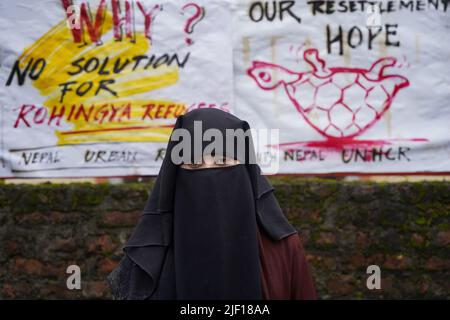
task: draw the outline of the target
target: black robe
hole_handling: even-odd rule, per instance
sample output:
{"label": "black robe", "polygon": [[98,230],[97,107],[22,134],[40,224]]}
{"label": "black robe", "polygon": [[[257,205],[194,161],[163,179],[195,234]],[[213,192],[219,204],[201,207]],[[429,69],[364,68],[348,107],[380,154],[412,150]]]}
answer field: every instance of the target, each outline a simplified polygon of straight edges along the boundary
{"label": "black robe", "polygon": [[[189,218],[189,209],[186,209],[185,218],[177,227],[178,220],[174,218],[177,207],[174,203],[183,201],[176,192],[176,186],[180,188],[180,177],[187,174],[171,161],[170,154],[176,142],[170,139],[160,171],[139,221],[124,247],[125,254],[119,264],[107,278],[115,299],[257,299],[270,298],[267,294],[267,282],[271,280],[264,268],[263,252],[261,245],[260,229],[274,244],[298,233],[286,219],[273,193],[273,188],[258,166],[248,161],[254,154],[253,143],[250,137],[246,142],[245,154],[232,154],[242,163],[237,169],[229,168],[225,170],[240,170],[244,168],[248,174],[248,186],[244,189],[250,193],[238,201],[252,203],[244,212],[246,217],[241,224],[231,219],[224,221],[226,231],[208,232],[207,228],[200,229],[198,221],[193,223]],[[204,130],[211,128],[218,129],[225,134],[225,129],[250,129],[248,123],[226,112],[215,109],[198,109],[178,117],[174,129],[185,128],[192,133],[194,121],[202,120]],[[204,254],[211,261],[216,250],[221,250],[218,255],[226,257],[220,264],[208,263],[207,265],[196,262]],[[183,234],[182,226],[199,229],[193,234],[198,241],[182,241],[190,238]],[[246,227],[248,237],[235,240],[233,232],[244,233]],[[291,246],[292,255],[299,254],[304,259],[304,255]],[[249,290],[243,291],[238,287],[241,281]],[[195,256],[196,260],[190,260],[188,256]],[[223,150],[224,154],[228,154],[231,150]],[[201,169],[194,171],[213,170],[217,169]],[[228,216],[223,213],[218,218]],[[221,228],[221,224],[216,224],[216,228]],[[181,239],[175,247],[176,239]],[[210,224],[214,224],[215,220],[210,220]],[[190,197],[184,199],[189,203]],[[203,243],[207,244],[201,249]],[[195,245],[199,246],[197,252]]]}

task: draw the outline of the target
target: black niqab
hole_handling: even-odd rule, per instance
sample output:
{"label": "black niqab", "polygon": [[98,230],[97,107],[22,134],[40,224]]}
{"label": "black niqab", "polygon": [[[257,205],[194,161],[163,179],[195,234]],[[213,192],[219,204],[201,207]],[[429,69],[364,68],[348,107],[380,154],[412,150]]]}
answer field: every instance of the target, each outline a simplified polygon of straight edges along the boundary
{"label": "black niqab", "polygon": [[196,170],[180,169],[177,176],[174,217],[174,234],[176,289],[177,299],[261,299],[260,274],[254,200],[251,183],[245,165],[238,165],[220,168],[209,168]]}

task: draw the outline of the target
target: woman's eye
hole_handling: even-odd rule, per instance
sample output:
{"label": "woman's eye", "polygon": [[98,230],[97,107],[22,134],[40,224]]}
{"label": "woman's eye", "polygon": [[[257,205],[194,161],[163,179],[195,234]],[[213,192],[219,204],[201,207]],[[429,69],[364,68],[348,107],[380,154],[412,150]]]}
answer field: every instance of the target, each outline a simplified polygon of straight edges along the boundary
{"label": "woman's eye", "polygon": [[219,157],[221,158],[217,158],[215,162],[218,165],[226,165],[227,163],[227,159],[224,157]]}
{"label": "woman's eye", "polygon": [[194,163],[186,163],[181,165],[182,167],[190,169],[194,169],[202,167],[204,165],[201,163],[196,164]]}

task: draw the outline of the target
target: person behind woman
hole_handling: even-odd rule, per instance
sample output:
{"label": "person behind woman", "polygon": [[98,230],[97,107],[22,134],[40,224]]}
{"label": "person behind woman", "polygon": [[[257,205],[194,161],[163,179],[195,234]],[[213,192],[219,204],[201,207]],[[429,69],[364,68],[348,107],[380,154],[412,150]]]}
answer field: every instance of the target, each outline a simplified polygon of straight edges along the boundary
{"label": "person behind woman", "polygon": [[[210,299],[249,300],[272,299],[316,299],[317,295],[297,230],[286,219],[275,197],[273,188],[254,161],[255,156],[251,134],[238,141],[230,148],[226,141],[227,129],[246,133],[250,128],[248,123],[226,112],[216,109],[196,109],[178,117],[166,150],[166,154],[154,186],[139,220],[124,248],[124,256],[118,265],[107,278],[115,299]],[[193,143],[196,139],[195,134],[203,134],[211,128],[224,139],[218,148],[212,149],[208,147],[209,142],[202,141],[200,151]],[[185,130],[192,138],[187,148],[179,152],[180,140],[177,129]],[[173,161],[176,153],[183,156],[183,162]],[[195,129],[201,122],[201,132]]]}

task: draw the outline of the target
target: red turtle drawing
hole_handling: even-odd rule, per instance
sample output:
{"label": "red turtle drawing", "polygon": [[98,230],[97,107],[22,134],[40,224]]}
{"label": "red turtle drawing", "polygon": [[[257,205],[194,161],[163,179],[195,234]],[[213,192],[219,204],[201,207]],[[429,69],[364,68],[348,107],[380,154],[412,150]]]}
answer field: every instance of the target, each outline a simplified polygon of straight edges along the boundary
{"label": "red turtle drawing", "polygon": [[394,99],[398,92],[409,85],[409,80],[402,76],[388,73],[388,69],[396,64],[397,60],[393,57],[386,57],[375,61],[369,69],[340,67],[328,68],[324,60],[320,58],[317,49],[309,49],[304,52],[304,60],[312,67],[313,71],[303,72],[295,72],[279,65],[254,60],[252,67],[247,70],[248,75],[252,77],[260,88],[266,90],[273,90],[283,85],[287,94],[299,113],[303,116],[307,123],[319,133],[330,140],[348,140],[360,135],[380,120],[385,113],[392,105]]}

